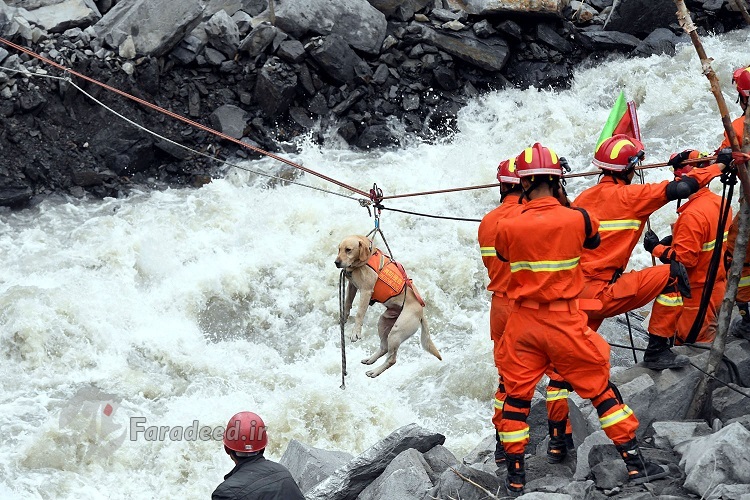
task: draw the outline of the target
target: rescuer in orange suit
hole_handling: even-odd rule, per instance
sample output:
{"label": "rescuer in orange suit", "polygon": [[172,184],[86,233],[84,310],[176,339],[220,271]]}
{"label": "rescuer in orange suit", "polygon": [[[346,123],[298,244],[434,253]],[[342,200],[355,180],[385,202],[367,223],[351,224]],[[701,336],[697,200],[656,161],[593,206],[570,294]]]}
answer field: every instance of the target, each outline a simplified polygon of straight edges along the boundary
{"label": "rescuer in orange suit", "polygon": [[[676,340],[679,344],[685,341],[697,316],[705,284],[706,276],[714,249],[717,244],[724,247],[727,239],[728,229],[724,229],[722,239],[717,242],[718,221],[723,198],[704,187],[689,197],[687,202],[677,209],[678,217],[672,229],[672,237],[661,240],[651,231],[644,236],[644,249],[664,262],[680,262],[686,267],[691,285],[691,297],[681,296],[673,290],[663,293],[657,297],[650,316],[648,329],[650,337],[655,335],[667,342],[676,335]],[[705,318],[696,342],[712,342],[716,333],[717,322],[716,317],[726,286],[726,271],[724,266],[719,266]],[[717,157],[716,164],[730,165],[732,161],[731,151],[723,150]],[[676,178],[700,169],[690,165],[675,169]]]}
{"label": "rescuer in orange suit", "polygon": [[[741,317],[732,322],[731,331],[736,337],[743,337],[750,340],[750,309],[748,303],[750,303],[750,250],[746,255],[736,298],[736,303]],[[732,122],[733,128],[741,146],[744,135],[744,115],[747,111],[750,94],[750,67],[742,67],[733,72],[733,81],[738,92],[738,101],[744,114]],[[739,213],[731,225],[727,243],[729,255],[733,254],[738,229]],[[730,147],[729,139],[725,131],[723,141],[720,148]],[[741,203],[744,198],[740,198]]]}
{"label": "rescuer in orange suit", "polygon": [[[522,190],[515,166],[515,157],[500,163],[497,173],[497,178],[500,183],[501,204],[484,216],[479,226],[478,237],[482,259],[490,279],[487,289],[492,292],[490,315],[490,333],[493,344],[493,356],[498,375],[498,386],[494,398],[493,425],[496,430],[496,446],[494,454],[496,464],[505,463],[505,456],[499,432],[505,393],[499,356],[500,342],[510,311],[506,290],[510,275],[509,265],[497,258],[495,249],[496,229],[498,221],[514,217],[521,213],[523,206],[521,199]],[[547,389],[547,405],[550,433],[548,456],[551,462],[556,463],[561,462],[567,454],[568,448],[572,448],[572,430],[568,421],[568,405],[569,385],[551,370],[547,373],[550,379]]]}
{"label": "rescuer in orange suit", "polygon": [[506,292],[513,306],[501,341],[500,360],[507,394],[501,418],[501,438],[506,454],[507,475],[506,488],[511,496],[523,495],[525,482],[524,451],[529,439],[528,416],[536,384],[547,370],[553,367],[581,397],[589,399],[597,410],[603,430],[614,443],[627,466],[630,480],[637,484],[666,476],[667,472],[664,468],[646,461],[641,454],[636,437],[638,421],[630,408],[622,402],[617,389],[610,383],[609,344],[587,325],[587,315],[579,309],[578,297],[584,286],[584,277],[579,264],[584,248],[596,248],[600,241],[598,220],[589,216],[583,208],[568,208],[559,204],[562,170],[559,159],[553,151],[537,143],[516,157],[516,165],[525,197],[529,200],[516,218],[498,221],[495,247],[498,258],[509,263],[511,273]]}
{"label": "rescuer in orange suit", "polygon": [[[619,134],[605,140],[598,146],[592,163],[603,172],[598,184],[583,191],[574,201],[572,205],[583,208],[600,221],[601,244],[596,249],[585,249],[581,257],[581,268],[586,282],[580,298],[599,299],[602,303],[602,309],[588,312],[588,326],[596,331],[604,319],[644,306],[659,296],[668,286],[670,290],[676,287],[685,296],[691,295],[687,271],[678,259],[667,264],[624,273],[633,250],[639,240],[649,216],[670,201],[687,197],[696,192],[713,178],[721,174],[723,165],[717,165],[704,169],[695,169],[679,179],[658,183],[632,184],[637,162],[645,156],[644,145],[634,138]],[[643,366],[655,370],[680,367],[689,364],[688,356],[674,354],[662,338],[650,332],[648,346],[643,358]]]}
{"label": "rescuer in orange suit", "polygon": [[497,178],[500,183],[501,204],[483,217],[478,230],[478,239],[482,260],[487,270],[490,281],[487,288],[492,294],[490,313],[490,336],[493,343],[493,356],[498,375],[498,385],[494,400],[493,425],[496,430],[496,446],[494,454],[496,464],[502,464],[505,460],[504,451],[499,436],[499,426],[503,403],[505,398],[505,392],[499,358],[499,345],[510,311],[508,299],[505,293],[510,275],[509,265],[497,258],[494,246],[496,235],[496,227],[499,220],[515,217],[520,213],[523,207],[520,200],[521,194],[520,180],[515,170],[515,158],[502,161],[498,167]]}

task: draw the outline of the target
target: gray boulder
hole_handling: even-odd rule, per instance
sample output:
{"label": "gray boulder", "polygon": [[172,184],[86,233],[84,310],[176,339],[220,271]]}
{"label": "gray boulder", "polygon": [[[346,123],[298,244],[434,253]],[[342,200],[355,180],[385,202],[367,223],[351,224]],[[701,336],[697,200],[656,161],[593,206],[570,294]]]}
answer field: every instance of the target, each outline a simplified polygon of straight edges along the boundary
{"label": "gray boulder", "polygon": [[152,0],[121,0],[103,17],[96,23],[95,28],[98,37],[111,47],[117,50],[129,35],[133,35],[133,41],[138,54],[159,57],[170,51],[191,31],[201,22],[206,0],[181,0],[177,2],[156,2]]}
{"label": "gray boulder", "polygon": [[238,46],[240,41],[238,27],[234,20],[224,11],[220,10],[204,23],[204,28],[207,36],[209,45],[231,59],[236,55]]}
{"label": "gray boulder", "polygon": [[508,60],[510,53],[507,42],[501,38],[481,39],[472,33],[467,31],[459,33],[442,33],[425,26],[421,26],[421,36],[423,40],[466,62],[485,70],[492,71],[501,71]]}
{"label": "gray boulder", "polygon": [[93,0],[67,0],[54,3],[44,2],[38,7],[32,9],[28,2],[23,2],[21,6],[28,10],[28,15],[23,15],[27,20],[43,28],[50,33],[61,33],[68,29],[76,27],[87,27],[97,22],[102,16]]}
{"label": "gray boulder", "polygon": [[441,474],[451,467],[456,467],[458,464],[458,460],[448,449],[441,445],[436,445],[436,446],[424,453],[423,456],[433,473],[439,476]]}
{"label": "gray boulder", "polygon": [[353,81],[355,76],[355,68],[366,64],[346,42],[341,36],[334,34],[324,37],[319,37],[314,39],[307,45],[306,49],[310,55],[320,66],[323,71],[336,81],[343,83],[348,83]]}
{"label": "gray boulder", "polygon": [[410,500],[424,498],[427,491],[434,487],[431,479],[432,471],[420,452],[414,449],[407,449],[394,458],[381,475],[366,487],[357,498],[357,500]]}
{"label": "gray boulder", "polygon": [[605,23],[604,30],[627,33],[633,35],[645,36],[657,28],[665,28],[676,21],[676,7],[673,0],[614,0],[610,14]]}
{"label": "gray boulder", "polygon": [[255,57],[262,53],[271,45],[279,31],[277,28],[267,23],[261,23],[252,30],[242,41],[239,46],[239,51],[246,51],[251,57]]}
{"label": "gray boulder", "polygon": [[582,32],[581,36],[590,40],[597,50],[609,51],[611,50],[630,51],[637,47],[642,41],[634,36],[625,32],[613,31],[592,31]]}
{"label": "gray boulder", "polygon": [[633,50],[632,55],[640,57],[647,57],[656,54],[656,55],[665,54],[672,56],[676,54],[675,46],[681,39],[667,28],[658,28],[652,32]]}
{"label": "gray boulder", "polygon": [[247,117],[247,113],[239,107],[232,105],[223,105],[215,110],[209,117],[209,121],[214,129],[236,139],[240,139],[244,135],[243,133],[246,123]]}
{"label": "gray boulder", "polygon": [[293,100],[297,86],[298,78],[291,66],[275,57],[270,57],[259,72],[255,89],[255,99],[264,114],[269,118],[274,119],[287,111]]}
{"label": "gray boulder", "polygon": [[386,34],[387,22],[384,14],[376,9],[365,0],[348,0],[344,2],[336,2],[328,0],[286,0],[277,4],[275,8],[275,25],[293,37],[298,39],[307,34],[324,35],[335,34],[341,36],[351,47],[372,54],[378,54]]}
{"label": "gray boulder", "polygon": [[352,454],[336,451],[329,451],[305,445],[296,440],[291,440],[279,462],[288,469],[304,493],[331,475],[334,471],[354,458]]}
{"label": "gray boulder", "polygon": [[488,498],[487,494],[476,486],[466,481],[467,479],[499,498],[498,493],[504,493],[505,487],[502,479],[493,473],[488,473],[466,465],[460,465],[446,470],[440,477],[438,483],[433,490],[430,491],[427,498],[455,499],[468,500],[484,500]]}
{"label": "gray boulder", "polygon": [[709,436],[698,438],[679,445],[676,449],[682,456],[679,466],[684,469],[686,476],[684,487],[696,494],[704,496],[710,494],[711,490],[719,485],[744,484],[750,484],[750,457],[747,452],[750,447],[750,432],[738,423],[734,423]]}
{"label": "gray boulder", "polygon": [[415,424],[410,424],[398,429],[340,468],[306,494],[306,500],[351,500],[357,497],[373,480],[384,472],[390,462],[403,451],[412,448],[423,453],[437,445],[445,443],[445,436],[427,430]]}

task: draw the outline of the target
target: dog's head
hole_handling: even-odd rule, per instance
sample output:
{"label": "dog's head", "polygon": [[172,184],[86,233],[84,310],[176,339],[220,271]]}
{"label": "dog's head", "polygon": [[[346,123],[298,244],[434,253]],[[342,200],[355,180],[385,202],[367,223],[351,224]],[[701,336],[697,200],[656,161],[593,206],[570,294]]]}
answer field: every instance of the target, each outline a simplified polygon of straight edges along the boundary
{"label": "dog's head", "polygon": [[338,253],[334,264],[339,268],[351,269],[365,265],[372,253],[370,240],[364,236],[358,235],[354,235],[345,237],[338,247]]}

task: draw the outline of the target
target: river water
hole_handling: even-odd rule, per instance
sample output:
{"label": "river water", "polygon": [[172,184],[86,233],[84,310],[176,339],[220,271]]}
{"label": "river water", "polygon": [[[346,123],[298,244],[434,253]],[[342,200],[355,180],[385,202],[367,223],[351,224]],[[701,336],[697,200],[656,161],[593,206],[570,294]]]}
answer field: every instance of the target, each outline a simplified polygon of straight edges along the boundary
{"label": "river water", "polygon": [[[338,272],[333,263],[338,243],[345,235],[369,233],[375,223],[358,201],[294,185],[270,186],[267,179],[230,167],[226,177],[197,190],[169,190],[100,201],[51,199],[23,212],[0,212],[0,353],[0,498],[207,498],[232,465],[220,442],[206,437],[238,410],[254,410],[265,419],[271,441],[266,455],[278,460],[291,438],[316,447],[359,453],[398,427],[414,422],[446,435],[446,446],[460,458],[491,432],[490,420],[495,379],[488,328],[489,296],[476,238],[477,223],[436,219],[383,211],[380,225],[396,258],[404,264],[427,303],[426,312],[442,363],[420,349],[417,334],[401,346],[398,363],[376,379],[369,379],[359,361],[376,348],[377,304],[367,313],[363,341],[345,346],[349,371],[345,390],[340,389]],[[437,144],[421,144],[405,136],[398,151],[362,153],[349,151],[333,138],[323,147],[302,139],[299,152],[286,158],[365,191],[375,183],[388,195],[493,183],[498,162],[539,141],[568,159],[575,172],[589,171],[596,140],[620,89],[636,101],[649,163],[667,160],[669,153],[689,147],[713,151],[720,143],[722,130],[716,105],[691,44],[684,44],[675,55],[626,60],[618,56],[577,71],[570,91],[506,90],[476,99],[461,111],[455,136]],[[387,201],[385,207],[453,217],[480,218],[499,202],[495,188]],[[730,81],[732,69],[750,63],[750,29],[703,39],[734,117],[741,113]],[[662,237],[675,217],[673,204],[656,213],[651,224]],[[299,181],[344,195],[352,194],[310,174]],[[573,196],[596,181],[596,176],[572,180],[567,187]],[[279,164],[267,159],[244,164],[259,171],[274,172]],[[630,264],[635,269],[650,265],[650,258],[638,247]],[[646,181],[670,179],[669,169],[647,170]],[[614,351],[613,365],[627,365],[631,354]]]}

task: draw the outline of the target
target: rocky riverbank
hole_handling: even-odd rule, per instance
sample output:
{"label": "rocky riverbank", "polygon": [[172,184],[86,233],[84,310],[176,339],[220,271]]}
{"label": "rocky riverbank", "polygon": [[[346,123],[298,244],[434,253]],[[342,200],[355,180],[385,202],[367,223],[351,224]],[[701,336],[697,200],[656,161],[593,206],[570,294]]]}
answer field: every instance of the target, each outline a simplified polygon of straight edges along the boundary
{"label": "rocky riverbank", "polygon": [[[58,64],[226,134],[253,147],[284,154],[293,138],[310,132],[317,141],[336,135],[355,148],[397,147],[401,136],[429,139],[451,134],[458,109],[480,93],[511,86],[566,87],[576,66],[591,64],[613,53],[641,56],[674,52],[675,44],[687,39],[675,21],[673,0],[548,0],[533,3],[517,0],[350,0],[343,2],[316,0],[206,0],[187,0],[166,3],[153,0],[0,0],[0,36]],[[77,77],[70,80],[92,96],[88,97],[68,82],[45,76],[63,76],[62,70],[0,42],[0,206],[26,207],[52,194],[101,197],[126,195],[132,188],[198,186],[223,173],[222,159],[256,157],[258,153],[169,117]],[[735,0],[687,1],[700,31],[724,32],[744,25],[742,17],[732,8]],[[112,114],[114,110],[158,135],[151,135]]]}
{"label": "rocky riverbank", "polygon": [[[669,476],[645,485],[628,484],[626,468],[611,442],[600,428],[596,409],[573,394],[570,407],[576,448],[560,464],[548,464],[546,458],[547,428],[544,387],[540,386],[532,404],[530,417],[531,441],[526,450],[527,498],[558,500],[638,500],[650,498],[673,499],[693,498],[743,500],[750,489],[750,473],[746,451],[750,443],[750,420],[747,385],[750,380],[750,345],[747,340],[732,338],[727,344],[726,357],[713,388],[710,406],[703,415],[706,420],[684,420],[701,373],[696,367],[705,367],[708,351],[684,347],[674,349],[690,356],[693,365],[682,369],[656,372],[636,366],[616,372],[611,379],[640,420],[638,435],[644,455],[651,461],[669,468]],[[506,471],[494,465],[495,438],[492,433],[465,457],[458,458],[448,450],[450,444],[441,433],[411,424],[397,430],[356,457],[344,452],[316,449],[293,440],[280,460],[291,471],[308,500],[343,500],[446,499],[479,500],[506,498],[504,479]]]}

